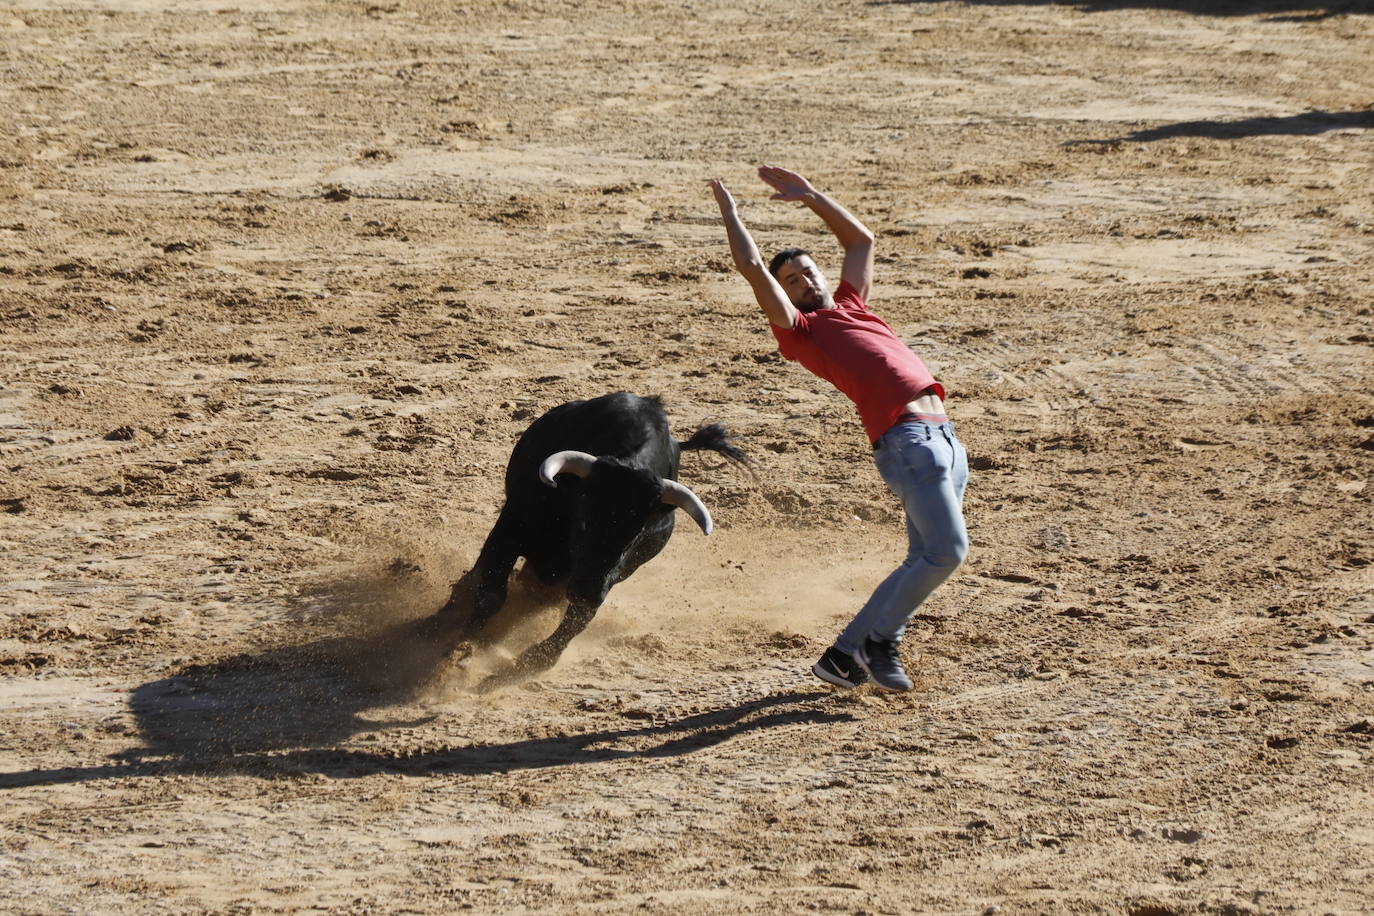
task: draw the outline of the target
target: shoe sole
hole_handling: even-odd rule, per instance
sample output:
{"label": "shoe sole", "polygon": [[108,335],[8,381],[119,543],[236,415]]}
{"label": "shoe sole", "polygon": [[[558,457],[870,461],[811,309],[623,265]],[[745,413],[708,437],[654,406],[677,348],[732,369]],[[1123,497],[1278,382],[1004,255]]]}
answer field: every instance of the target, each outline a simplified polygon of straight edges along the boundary
{"label": "shoe sole", "polygon": [[852,689],[865,682],[852,682],[838,675],[825,670],[818,664],[813,664],[811,669],[813,674],[822,680],[835,686]]}

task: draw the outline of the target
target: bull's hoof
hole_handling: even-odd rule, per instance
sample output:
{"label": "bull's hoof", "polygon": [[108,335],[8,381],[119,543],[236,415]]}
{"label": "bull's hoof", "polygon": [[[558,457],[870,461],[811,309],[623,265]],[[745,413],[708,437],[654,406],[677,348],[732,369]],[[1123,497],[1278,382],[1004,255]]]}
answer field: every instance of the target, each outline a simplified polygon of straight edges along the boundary
{"label": "bull's hoof", "polygon": [[478,682],[471,692],[478,694],[487,694],[516,682],[520,678],[514,677],[510,672],[491,675]]}
{"label": "bull's hoof", "polygon": [[487,694],[501,689],[519,684],[532,678],[534,674],[515,670],[507,670],[492,674],[484,678],[473,687],[473,692],[479,694]]}
{"label": "bull's hoof", "polygon": [[474,654],[476,646],[470,642],[462,642],[452,648],[449,652],[449,660],[456,664],[462,664],[468,661]]}
{"label": "bull's hoof", "polygon": [[550,670],[556,661],[540,657],[521,656],[510,661],[504,668],[489,675],[480,681],[473,690],[477,693],[488,693],[498,689],[515,685],[532,679]]}

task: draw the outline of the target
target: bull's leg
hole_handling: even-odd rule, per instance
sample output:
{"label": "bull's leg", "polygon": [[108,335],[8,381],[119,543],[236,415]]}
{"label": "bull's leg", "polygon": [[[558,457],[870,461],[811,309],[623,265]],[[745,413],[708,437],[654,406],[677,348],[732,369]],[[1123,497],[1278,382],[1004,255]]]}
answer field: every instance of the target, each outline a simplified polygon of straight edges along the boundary
{"label": "bull's leg", "polygon": [[641,566],[660,553],[669,541],[673,532],[673,516],[669,514],[664,521],[654,526],[647,527],[628,552],[615,578],[616,582],[624,581]]}
{"label": "bull's leg", "polygon": [[551,635],[523,651],[514,661],[514,672],[523,675],[535,674],[553,667],[571,640],[584,630],[604,602],[613,582],[611,571],[585,571],[574,579],[567,588],[569,602],[559,625]]}
{"label": "bull's leg", "polygon": [[445,629],[458,628],[457,642],[476,641],[489,621],[505,604],[509,578],[518,556],[518,543],[511,533],[512,524],[503,512],[483,546],[475,566],[454,584],[447,603],[431,619]]}
{"label": "bull's leg", "polygon": [[506,539],[494,544],[495,529],[483,549],[478,561],[479,577],[470,615],[460,637],[463,640],[480,641],[480,636],[491,618],[501,610],[507,598],[509,578],[519,554],[513,540]]}
{"label": "bull's leg", "polygon": [[476,598],[478,584],[481,578],[481,567],[475,565],[453,583],[448,600],[430,619],[450,629],[456,629],[461,626],[468,620]]}
{"label": "bull's leg", "polygon": [[552,635],[528,648],[517,657],[510,668],[483,681],[480,689],[485,692],[539,673],[553,667],[571,640],[585,629],[595,615],[600,603],[595,604],[574,600],[569,605],[560,624]]}
{"label": "bull's leg", "polygon": [[571,640],[583,631],[595,616],[599,605],[573,601],[569,605],[559,626],[549,637],[525,650],[514,662],[515,669],[523,674],[534,674],[553,667]]}

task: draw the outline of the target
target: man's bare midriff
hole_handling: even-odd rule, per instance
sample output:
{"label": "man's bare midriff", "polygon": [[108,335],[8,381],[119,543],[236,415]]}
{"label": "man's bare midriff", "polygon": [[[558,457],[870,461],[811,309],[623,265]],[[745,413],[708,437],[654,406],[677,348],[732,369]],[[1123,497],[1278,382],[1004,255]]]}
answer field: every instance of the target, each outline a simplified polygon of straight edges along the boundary
{"label": "man's bare midriff", "polygon": [[933,389],[928,389],[919,396],[906,404],[902,413],[914,413],[938,416],[946,415],[945,407],[942,400]]}

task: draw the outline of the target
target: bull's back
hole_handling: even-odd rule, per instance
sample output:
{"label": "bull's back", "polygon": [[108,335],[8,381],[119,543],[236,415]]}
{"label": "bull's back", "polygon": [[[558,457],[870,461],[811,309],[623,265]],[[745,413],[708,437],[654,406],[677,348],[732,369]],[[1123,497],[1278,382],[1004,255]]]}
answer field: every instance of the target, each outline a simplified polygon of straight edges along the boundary
{"label": "bull's back", "polygon": [[613,457],[648,468],[664,478],[676,479],[679,453],[677,443],[670,432],[666,415],[659,400],[622,392],[590,399],[569,402],[553,408],[534,421],[517,441],[508,464],[506,480],[507,496],[539,492],[530,488],[550,491],[539,480],[538,467],[550,454],[565,450],[577,450],[599,457]]}

